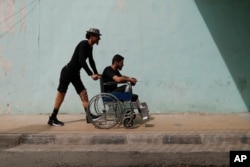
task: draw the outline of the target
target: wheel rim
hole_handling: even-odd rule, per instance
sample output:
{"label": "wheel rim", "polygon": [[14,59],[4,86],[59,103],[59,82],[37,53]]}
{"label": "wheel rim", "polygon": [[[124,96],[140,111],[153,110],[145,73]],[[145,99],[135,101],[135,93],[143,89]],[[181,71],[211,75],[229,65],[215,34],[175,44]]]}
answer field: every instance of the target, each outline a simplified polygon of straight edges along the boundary
{"label": "wheel rim", "polygon": [[[110,94],[104,93],[102,93],[95,96],[90,100],[88,110],[88,117],[91,121],[93,125],[99,128],[105,129],[110,128],[114,126],[120,121],[123,109],[123,106],[119,100],[114,96]],[[91,116],[92,115],[98,116],[100,117],[96,120],[92,119]]]}

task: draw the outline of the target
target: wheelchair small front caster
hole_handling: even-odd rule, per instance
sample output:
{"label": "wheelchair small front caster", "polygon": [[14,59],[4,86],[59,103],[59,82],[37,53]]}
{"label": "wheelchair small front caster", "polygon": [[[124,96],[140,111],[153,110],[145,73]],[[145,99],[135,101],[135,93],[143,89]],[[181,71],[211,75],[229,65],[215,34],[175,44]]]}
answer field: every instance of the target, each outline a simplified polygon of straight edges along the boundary
{"label": "wheelchair small front caster", "polygon": [[128,110],[127,110],[124,115],[124,118],[131,118],[135,119],[136,117],[136,115],[134,111]]}
{"label": "wheelchair small front caster", "polygon": [[135,124],[134,121],[135,120],[130,118],[126,118],[123,120],[123,124],[125,128],[133,128]]}

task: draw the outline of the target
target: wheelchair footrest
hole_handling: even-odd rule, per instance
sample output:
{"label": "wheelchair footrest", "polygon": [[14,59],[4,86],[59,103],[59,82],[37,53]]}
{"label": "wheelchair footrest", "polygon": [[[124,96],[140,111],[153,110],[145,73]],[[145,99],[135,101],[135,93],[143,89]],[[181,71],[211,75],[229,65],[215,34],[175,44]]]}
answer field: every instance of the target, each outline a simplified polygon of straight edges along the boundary
{"label": "wheelchair footrest", "polygon": [[144,107],[140,109],[140,113],[143,120],[149,119],[149,112],[147,104],[144,102],[140,104]]}

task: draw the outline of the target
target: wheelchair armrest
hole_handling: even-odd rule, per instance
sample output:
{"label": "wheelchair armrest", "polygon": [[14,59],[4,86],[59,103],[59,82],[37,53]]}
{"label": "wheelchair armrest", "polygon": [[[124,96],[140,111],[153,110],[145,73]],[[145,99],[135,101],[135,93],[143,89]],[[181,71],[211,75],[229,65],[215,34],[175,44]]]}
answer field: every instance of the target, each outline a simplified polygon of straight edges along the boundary
{"label": "wheelchair armrest", "polygon": [[122,82],[120,83],[116,83],[119,85],[125,85],[129,86],[129,89],[132,94],[132,86],[130,82]]}
{"label": "wheelchair armrest", "polygon": [[119,83],[113,82],[108,82],[104,83],[102,77],[100,80],[100,84],[101,92],[104,92],[104,85],[111,85],[116,84],[121,85],[122,84],[130,86],[129,87],[129,89],[132,93],[132,86],[130,82],[123,82]]}
{"label": "wheelchair armrest", "polygon": [[118,83],[114,82],[105,82],[107,83],[103,83],[103,85],[110,85],[114,84],[121,85],[128,85],[129,87],[130,92],[132,92],[132,86],[130,82],[122,82]]}
{"label": "wheelchair armrest", "polygon": [[132,86],[130,82],[122,82],[118,83],[114,82],[105,82],[107,83],[103,83],[103,85],[111,85],[116,84],[120,85],[123,84],[127,85]]}
{"label": "wheelchair armrest", "polygon": [[103,83],[103,85],[111,85],[116,84],[118,83],[112,82],[105,82],[107,83]]}

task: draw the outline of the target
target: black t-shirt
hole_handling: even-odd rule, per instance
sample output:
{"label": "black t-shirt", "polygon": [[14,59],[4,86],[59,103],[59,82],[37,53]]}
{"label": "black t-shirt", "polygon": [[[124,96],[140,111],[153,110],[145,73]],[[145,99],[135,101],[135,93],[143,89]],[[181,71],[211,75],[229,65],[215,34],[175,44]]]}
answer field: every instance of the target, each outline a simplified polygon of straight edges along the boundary
{"label": "black t-shirt", "polygon": [[87,40],[83,40],[77,45],[75,49],[72,57],[70,61],[67,65],[67,66],[71,72],[75,73],[79,73],[81,68],[83,68],[89,76],[93,74],[89,67],[88,66],[86,62],[87,57],[89,59],[89,63],[92,69],[95,74],[98,74],[95,63],[93,57],[92,53],[93,47],[89,45],[88,41]]}
{"label": "black t-shirt", "polygon": [[104,85],[104,92],[110,92],[114,91],[117,87],[117,85],[113,79],[113,78],[115,75],[120,76],[122,76],[118,70],[114,71],[116,70],[113,70],[111,66],[109,66],[105,68],[102,75],[103,83],[112,82],[115,84]]}

